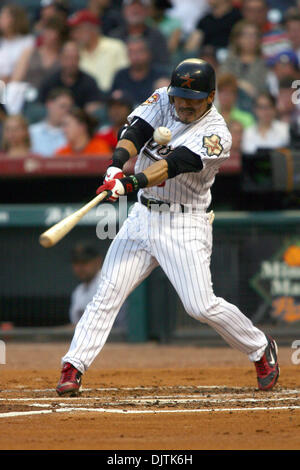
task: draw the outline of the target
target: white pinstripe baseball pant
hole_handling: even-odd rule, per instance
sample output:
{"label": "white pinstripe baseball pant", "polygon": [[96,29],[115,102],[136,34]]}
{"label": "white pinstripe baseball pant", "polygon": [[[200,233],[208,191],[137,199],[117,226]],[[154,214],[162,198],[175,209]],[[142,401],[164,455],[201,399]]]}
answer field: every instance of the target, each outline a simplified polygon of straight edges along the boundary
{"label": "white pinstripe baseball pant", "polygon": [[109,248],[102,268],[100,284],[97,293],[87,307],[76,327],[68,353],[62,358],[62,362],[69,362],[82,373],[87,370],[104,345],[117,315],[123,303],[128,296],[151,272],[159,264],[175,288],[188,314],[200,321],[206,323],[216,330],[229,345],[247,354],[252,362],[260,359],[267,344],[266,337],[237,307],[214,295],[212,286],[210,270],[210,260],[212,245],[212,227],[205,213],[158,212],[149,209],[137,202]]}

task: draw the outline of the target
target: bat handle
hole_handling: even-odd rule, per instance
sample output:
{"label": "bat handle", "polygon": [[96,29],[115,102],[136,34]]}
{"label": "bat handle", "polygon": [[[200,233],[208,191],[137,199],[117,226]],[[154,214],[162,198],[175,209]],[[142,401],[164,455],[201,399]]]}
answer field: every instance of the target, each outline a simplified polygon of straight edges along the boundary
{"label": "bat handle", "polygon": [[101,202],[108,199],[112,193],[109,189],[108,191],[104,191],[102,192],[88,203],[81,209],[83,215],[89,211],[91,209],[97,205]]}

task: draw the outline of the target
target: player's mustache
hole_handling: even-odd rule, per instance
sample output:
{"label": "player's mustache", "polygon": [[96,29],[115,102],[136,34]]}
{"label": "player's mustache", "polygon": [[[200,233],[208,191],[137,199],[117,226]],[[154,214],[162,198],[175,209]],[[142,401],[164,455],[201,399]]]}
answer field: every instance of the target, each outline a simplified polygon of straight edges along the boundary
{"label": "player's mustache", "polygon": [[179,111],[184,111],[182,112],[186,111],[190,112],[194,112],[194,109],[190,107],[181,107],[180,106]]}

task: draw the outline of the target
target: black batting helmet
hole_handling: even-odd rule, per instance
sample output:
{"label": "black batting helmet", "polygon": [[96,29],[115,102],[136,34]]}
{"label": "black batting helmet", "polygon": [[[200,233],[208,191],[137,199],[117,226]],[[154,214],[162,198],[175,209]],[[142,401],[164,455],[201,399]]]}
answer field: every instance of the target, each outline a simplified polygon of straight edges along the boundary
{"label": "black batting helmet", "polygon": [[176,96],[189,99],[200,99],[207,98],[210,93],[216,89],[216,80],[214,68],[207,62],[201,59],[191,58],[192,59],[187,59],[179,63],[172,73],[171,82],[168,88],[168,96]]}

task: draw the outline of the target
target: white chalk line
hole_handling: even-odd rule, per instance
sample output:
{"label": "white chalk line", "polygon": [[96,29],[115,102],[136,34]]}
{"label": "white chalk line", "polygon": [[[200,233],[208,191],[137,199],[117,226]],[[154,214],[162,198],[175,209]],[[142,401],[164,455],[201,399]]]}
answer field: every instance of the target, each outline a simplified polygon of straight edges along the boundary
{"label": "white chalk line", "polygon": [[[238,411],[251,410],[255,411],[268,410],[284,410],[299,409],[300,406],[296,405],[269,407],[226,408],[200,408],[196,409],[158,410],[128,410],[113,408],[107,408],[83,407],[81,402],[99,401],[104,399],[88,397],[83,399],[80,397],[70,397],[65,401],[57,403],[55,409],[49,402],[53,401],[57,402],[60,398],[51,398],[41,397],[39,398],[24,398],[0,399],[2,402],[7,401],[8,403],[15,402],[31,403],[27,406],[33,407],[50,408],[49,410],[10,412],[5,412],[0,414],[0,418],[7,418],[51,413],[56,412],[89,411],[112,413],[132,413],[136,414],[141,413],[159,413],[176,412],[180,413],[187,412],[202,412],[231,411],[229,412]],[[140,399],[130,399],[116,400],[113,402],[104,403],[108,406],[125,406],[130,403],[134,403],[137,405],[162,405],[165,403],[172,403],[172,405],[176,405],[184,403],[193,403],[209,401],[209,404],[244,403],[248,403],[288,401],[290,400],[296,402],[300,400],[300,398],[291,397],[275,398],[233,398],[229,399],[193,398],[189,398],[186,396],[175,399],[171,396],[163,399],[157,397]],[[36,401],[45,401],[49,403],[36,403]],[[78,400],[78,404],[74,403]]]}
{"label": "white chalk line", "polygon": [[0,418],[20,417],[24,416],[56,413],[79,412],[89,412],[119,414],[145,414],[188,413],[202,413],[231,412],[229,413],[244,411],[271,411],[280,410],[282,411],[287,410],[291,411],[300,409],[300,406],[281,406],[276,407],[234,408],[220,408],[188,409],[166,410],[123,410],[117,409],[95,408],[88,408],[80,407],[78,408],[70,407],[58,409],[33,411],[15,412],[0,413]]}
{"label": "white chalk line", "polygon": [[[43,397],[27,398],[23,397],[11,398],[0,398],[0,402],[31,403],[27,406],[42,408],[52,408],[33,411],[5,412],[0,414],[0,418],[5,418],[47,414],[57,412],[65,412],[82,411],[110,413],[132,414],[147,413],[191,413],[216,412],[253,411],[280,410],[298,410],[300,406],[293,404],[293,405],[265,407],[260,406],[237,408],[208,408],[164,410],[159,409],[145,410],[126,410],[118,408],[109,408],[83,407],[82,404],[92,402],[104,402],[106,406],[125,406],[133,403],[140,406],[147,405],[162,405],[168,403],[172,403],[172,405],[179,405],[185,403],[209,402],[209,404],[244,403],[257,403],[287,401],[299,402],[300,398],[285,395],[294,395],[300,392],[298,389],[272,391],[272,396],[265,398],[252,396],[258,391],[250,388],[221,386],[175,386],[153,387],[140,387],[105,387],[94,389],[83,389],[83,391],[100,391],[105,392],[116,391],[120,392],[125,391],[152,391],[156,392],[160,390],[193,390],[198,389],[203,391],[218,390],[233,390],[232,393],[207,394],[207,396],[199,396],[199,394],[181,395],[145,396],[130,398],[123,397],[115,398],[113,402],[105,402],[105,397],[69,397],[64,401],[59,397]],[[13,392],[42,393],[49,392],[55,392],[55,389],[17,389],[9,391]],[[235,396],[234,391],[242,392],[244,396]],[[55,402],[55,409],[50,403]],[[245,397],[250,394],[251,392],[252,397]]]}
{"label": "white chalk line", "polygon": [[[168,397],[150,397],[128,398],[124,398],[116,399],[112,402],[105,401],[105,398],[93,397],[70,397],[63,403],[68,404],[73,401],[87,402],[92,401],[90,402],[101,401],[108,405],[115,405],[117,406],[128,403],[145,404],[163,404],[172,402],[173,404],[184,403],[206,402],[215,403],[225,403],[236,402],[245,403],[249,402],[254,403],[258,402],[287,401],[300,401],[300,397],[295,397],[253,398],[249,397],[239,398],[223,398],[220,395],[219,398],[204,397],[193,397],[187,396],[175,397],[172,396]],[[41,401],[52,402],[57,402],[62,399],[60,397],[54,398],[38,397],[40,398],[0,398],[0,401],[9,403],[14,402],[18,402],[25,403]],[[28,406],[47,406],[47,404],[34,404],[34,403]]]}
{"label": "white chalk line", "polygon": [[285,401],[289,400],[294,401],[300,401],[300,397],[298,398],[293,397],[279,398],[237,398],[225,399],[195,398],[182,398],[174,399],[171,397],[168,399],[162,399],[158,397],[150,399],[149,398],[141,399],[127,399],[119,400],[123,403],[149,404],[162,404],[171,402],[175,404],[180,403],[195,403],[200,402],[219,403],[223,403],[238,402],[243,403],[249,402],[254,403],[258,402]]}
{"label": "white chalk line", "polygon": [[38,415],[52,413],[52,411],[50,410],[41,410],[37,411],[33,411],[15,412],[0,413],[0,418],[5,418],[16,417],[32,415]]}

